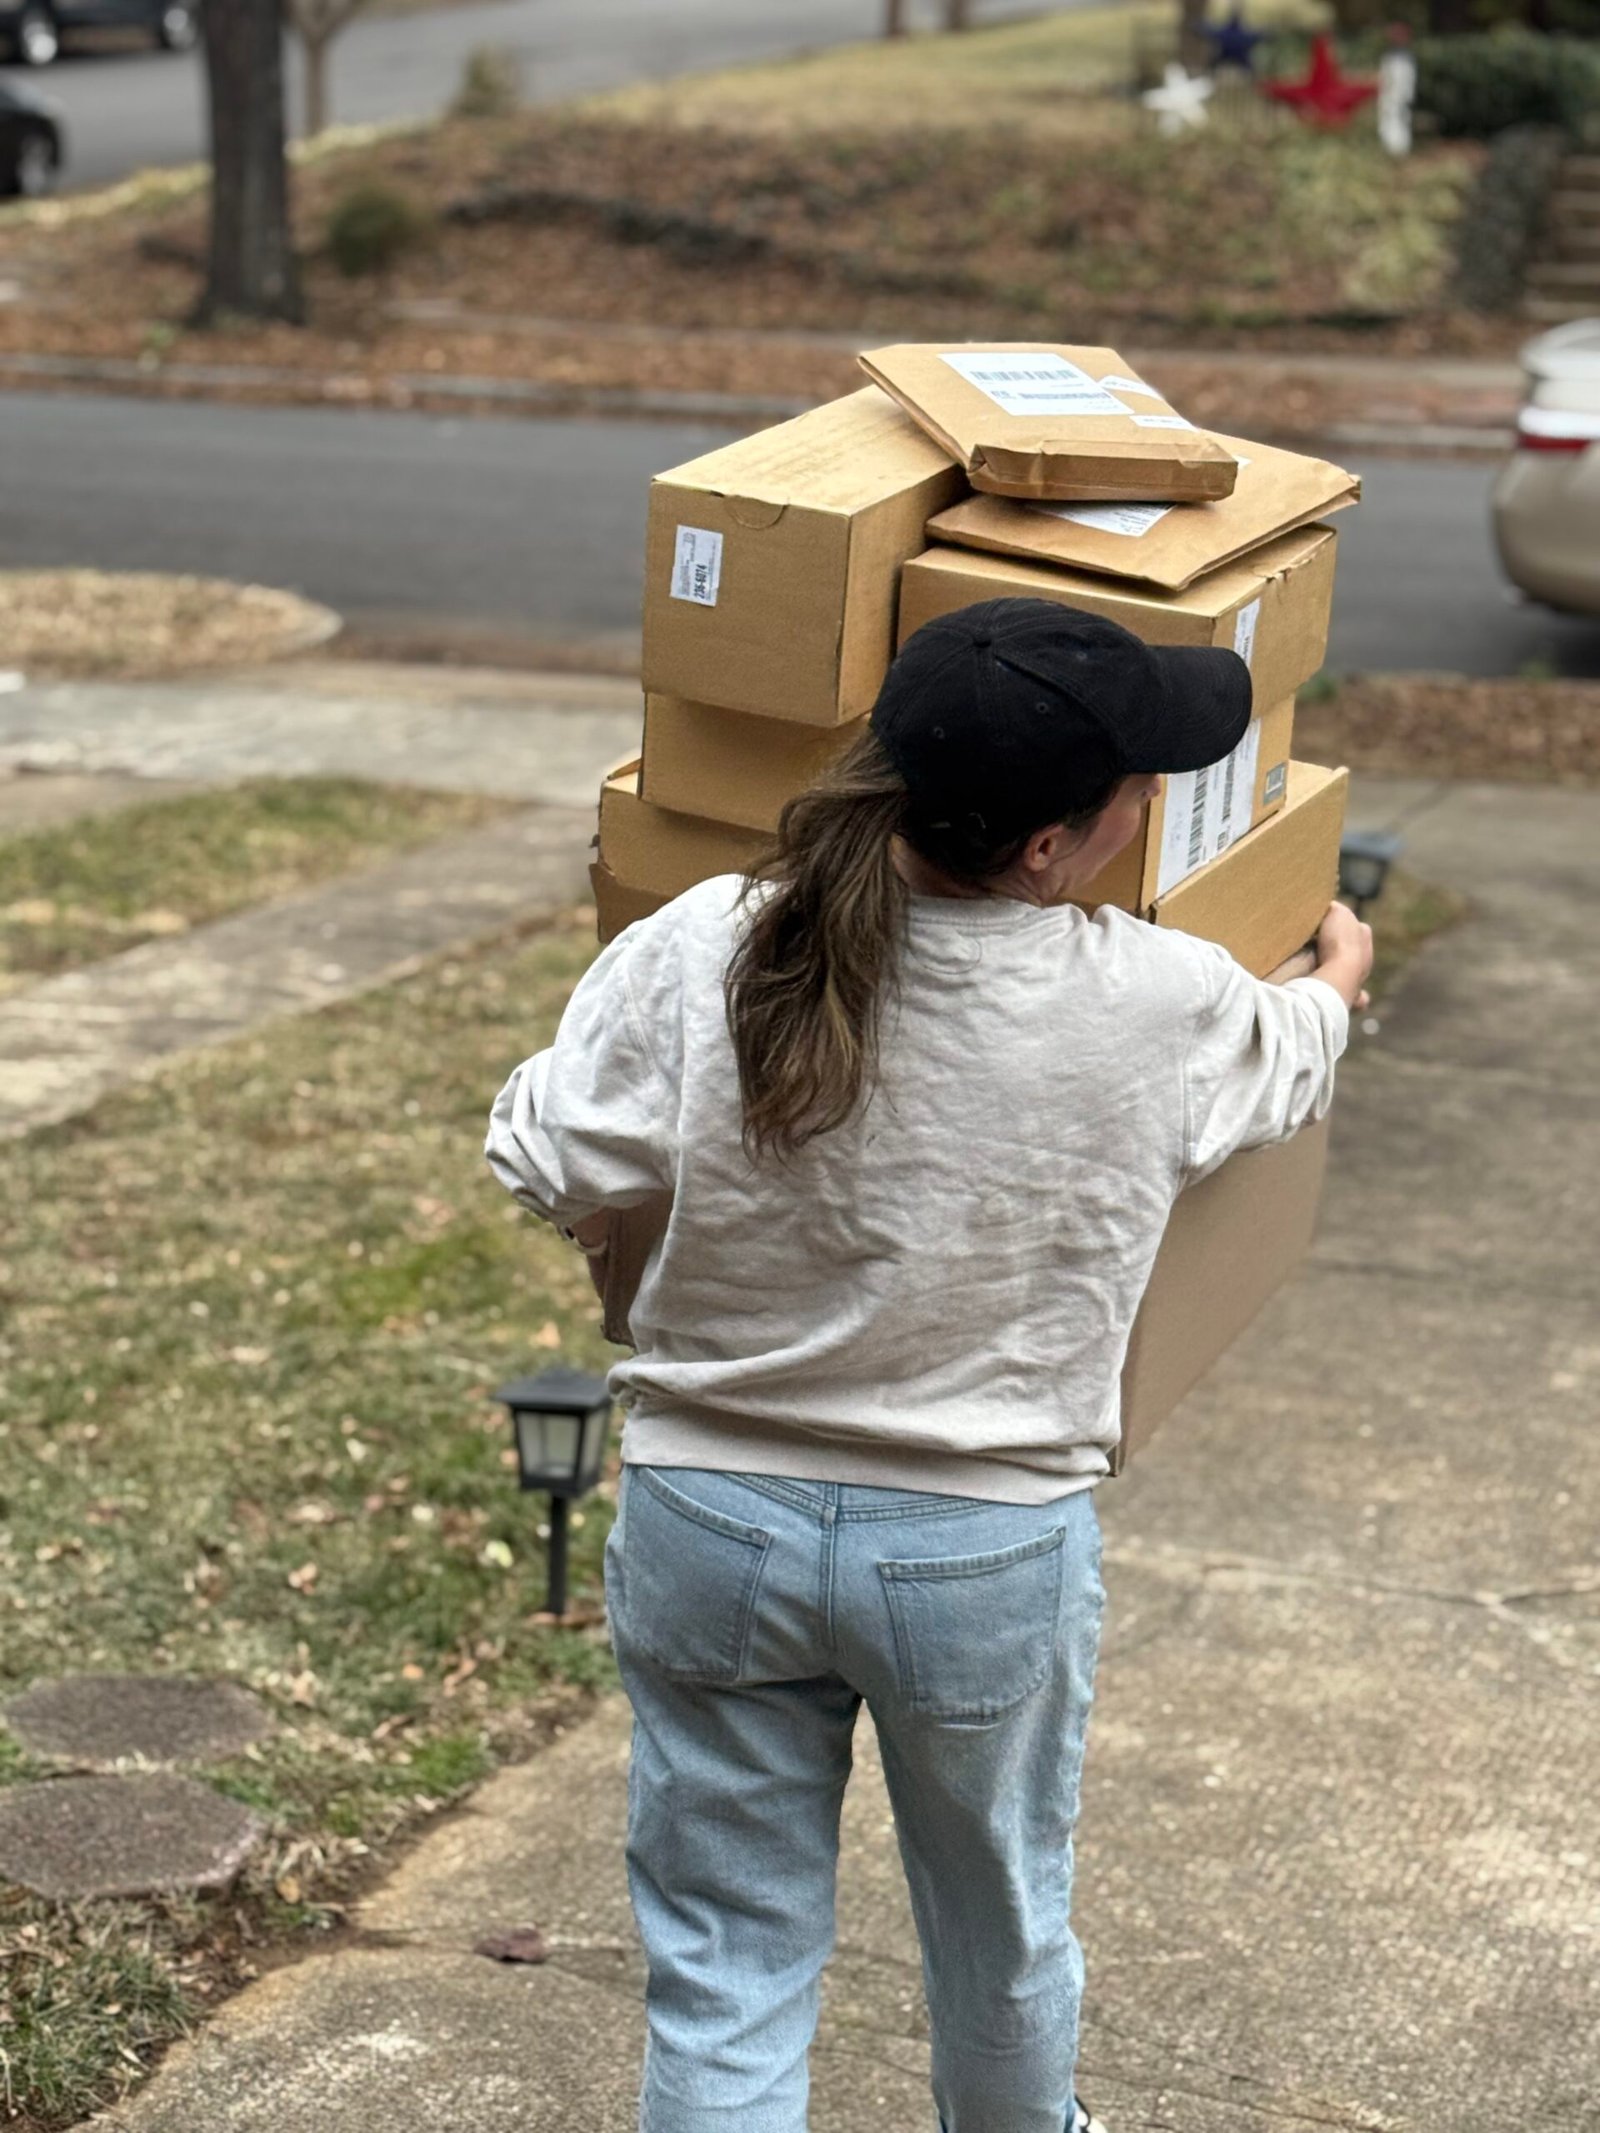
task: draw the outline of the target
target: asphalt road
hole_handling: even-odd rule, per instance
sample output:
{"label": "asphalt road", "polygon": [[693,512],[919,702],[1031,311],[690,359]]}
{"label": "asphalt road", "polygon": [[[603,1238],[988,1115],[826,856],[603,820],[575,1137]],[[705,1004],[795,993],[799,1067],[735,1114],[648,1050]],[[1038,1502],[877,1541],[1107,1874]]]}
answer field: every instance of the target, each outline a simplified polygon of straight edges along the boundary
{"label": "asphalt road", "polygon": [[[0,566],[88,565],[211,572],[292,587],[329,604],[355,622],[420,626],[440,621],[537,640],[628,636],[638,625],[645,489],[652,472],[708,449],[729,433],[704,426],[579,420],[445,420],[407,414],[259,408],[0,393],[0,463],[6,470]],[[1367,501],[1342,520],[1343,551],[1329,664],[1337,670],[1415,669],[1507,676],[1538,660],[1573,674],[1600,675],[1600,622],[1588,625],[1510,603],[1491,551],[1486,510],[1493,469],[1478,463],[1363,461]]]}
{"label": "asphalt road", "polygon": [[[451,99],[468,53],[485,44],[503,48],[520,60],[527,94],[543,101],[717,65],[757,60],[873,35],[881,19],[883,0],[468,0],[468,4],[355,22],[334,47],[331,68],[332,117],[348,123],[431,115]],[[72,51],[46,72],[11,67],[62,105],[68,130],[70,187],[102,184],[141,167],[191,162],[204,154],[204,100],[199,56],[99,47]],[[976,21],[997,21],[1034,10],[1023,0],[977,0]],[[297,54],[291,50],[291,111],[301,111]],[[932,21],[935,0],[920,0],[920,13]]]}

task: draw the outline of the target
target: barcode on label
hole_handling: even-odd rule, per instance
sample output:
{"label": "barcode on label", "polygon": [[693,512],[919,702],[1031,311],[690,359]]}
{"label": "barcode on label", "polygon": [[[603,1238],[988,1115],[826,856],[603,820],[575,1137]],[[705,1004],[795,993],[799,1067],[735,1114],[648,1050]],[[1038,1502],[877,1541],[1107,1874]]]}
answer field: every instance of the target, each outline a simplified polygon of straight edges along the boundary
{"label": "barcode on label", "polygon": [[1187,865],[1190,871],[1196,869],[1205,857],[1204,842],[1206,803],[1212,767],[1208,766],[1196,773],[1190,820]]}
{"label": "barcode on label", "polygon": [[679,525],[676,532],[670,596],[676,599],[707,606],[716,606],[718,597],[723,547],[723,534],[713,530]]}
{"label": "barcode on label", "polygon": [[1217,834],[1213,856],[1226,849],[1233,840],[1233,813],[1237,773],[1239,765],[1239,753],[1237,748],[1226,760],[1223,766],[1224,780],[1220,812],[1220,827]]}

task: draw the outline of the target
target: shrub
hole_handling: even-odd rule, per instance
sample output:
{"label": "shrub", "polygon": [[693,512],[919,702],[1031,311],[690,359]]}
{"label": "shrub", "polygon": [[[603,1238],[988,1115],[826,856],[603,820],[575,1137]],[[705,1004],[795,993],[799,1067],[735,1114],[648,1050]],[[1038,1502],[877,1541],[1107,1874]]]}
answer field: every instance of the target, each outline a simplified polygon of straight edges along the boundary
{"label": "shrub", "polygon": [[346,191],[333,206],[327,225],[327,247],[336,265],[345,276],[353,278],[384,272],[421,240],[428,230],[428,216],[408,194],[382,181],[367,181]]}
{"label": "shrub", "polygon": [[1417,109],[1430,115],[1440,135],[1488,139],[1511,127],[1555,127],[1578,135],[1588,114],[1600,112],[1600,55],[1590,43],[1576,38],[1542,36],[1520,29],[1419,40]]}
{"label": "shrub", "polygon": [[1510,313],[1520,301],[1527,268],[1539,235],[1546,203],[1568,142],[1558,127],[1516,126],[1498,133],[1473,186],[1458,227],[1455,295],[1465,307],[1482,312]]}
{"label": "shrub", "polygon": [[492,118],[506,116],[518,109],[523,101],[523,84],[520,64],[514,54],[500,47],[479,46],[467,55],[458,89],[450,107],[453,115],[469,118]]}

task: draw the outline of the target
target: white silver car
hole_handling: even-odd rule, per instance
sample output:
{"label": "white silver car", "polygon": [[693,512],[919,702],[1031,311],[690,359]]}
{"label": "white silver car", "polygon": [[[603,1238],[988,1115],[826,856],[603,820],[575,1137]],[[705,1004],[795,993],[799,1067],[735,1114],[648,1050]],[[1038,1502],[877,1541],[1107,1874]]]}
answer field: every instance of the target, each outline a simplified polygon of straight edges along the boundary
{"label": "white silver car", "polygon": [[1506,574],[1527,597],[1553,608],[1580,614],[1600,614],[1600,318],[1564,324],[1529,342],[1520,355],[1527,378],[1525,401],[1519,413],[1516,448],[1497,480],[1492,503],[1495,539]]}

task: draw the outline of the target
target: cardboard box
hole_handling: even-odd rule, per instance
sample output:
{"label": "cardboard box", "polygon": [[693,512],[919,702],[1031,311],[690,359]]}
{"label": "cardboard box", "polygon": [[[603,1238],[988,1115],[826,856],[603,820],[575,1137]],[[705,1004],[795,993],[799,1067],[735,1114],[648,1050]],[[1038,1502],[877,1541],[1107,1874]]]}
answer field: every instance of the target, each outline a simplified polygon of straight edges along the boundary
{"label": "cardboard box", "polygon": [[1285,807],[1153,905],[1152,922],[1221,943],[1245,967],[1260,977],[1274,972],[1314,935],[1338,889],[1340,843],[1348,788],[1348,771],[1291,762]]}
{"label": "cardboard box", "polygon": [[900,565],[924,547],[926,520],[961,495],[965,484],[950,457],[877,388],[870,387],[657,476],[649,499],[642,677],[649,692],[821,726],[837,725],[870,711],[893,652]]}
{"label": "cardboard box", "polygon": [[652,804],[771,833],[787,800],[813,783],[863,732],[865,720],[823,730],[659,695],[647,699],[642,794]]}
{"label": "cardboard box", "polygon": [[635,759],[609,775],[602,787],[599,814],[598,860],[620,886],[637,896],[642,891],[666,902],[701,881],[718,875],[745,872],[771,841],[760,833],[663,809],[643,800],[638,791],[640,764]]}
{"label": "cardboard box", "polygon": [[1157,900],[1283,807],[1286,797],[1295,705],[1292,696],[1255,717],[1241,743],[1226,760],[1201,772],[1166,776],[1160,796],[1146,808],[1140,832],[1074,901],[1091,906],[1107,903],[1146,915]]}
{"label": "cardboard box", "polygon": [[1211,500],[1231,494],[1238,469],[1230,451],[1178,414],[1111,349],[1030,342],[968,343],[891,346],[861,354],[861,364],[961,465],[974,488],[1003,496],[1055,500]]}
{"label": "cardboard box", "polygon": [[651,915],[670,899],[650,891],[634,888],[620,881],[600,857],[597,846],[588,868],[597,917],[597,936],[602,945],[607,944],[634,922]]}
{"label": "cardboard box", "polygon": [[1257,706],[1270,707],[1290,698],[1324,663],[1333,589],[1336,537],[1331,529],[1316,527],[1294,531],[1200,579],[1182,593],[1163,594],[1114,579],[960,549],[934,547],[907,564],[901,578],[900,642],[931,619],[982,601],[1005,597],[1040,597],[1111,618],[1151,644],[1217,645],[1239,650],[1251,666]]}
{"label": "cardboard box", "polygon": [[1328,1147],[1329,1121],[1307,1126],[1288,1143],[1235,1155],[1217,1171],[1183,1192],[1174,1206],[1131,1337],[1122,1378],[1122,1438],[1112,1469],[1119,1473],[1287,1280],[1309,1247],[1314,1231]]}
{"label": "cardboard box", "polygon": [[1026,503],[981,494],[959,503],[930,522],[930,538],[958,545],[1146,583],[1166,591],[1181,591],[1203,575],[1249,553],[1269,540],[1359,501],[1361,480],[1329,462],[1246,440],[1217,435],[1216,441],[1238,458],[1238,478],[1231,496],[1208,503],[1066,504]]}

